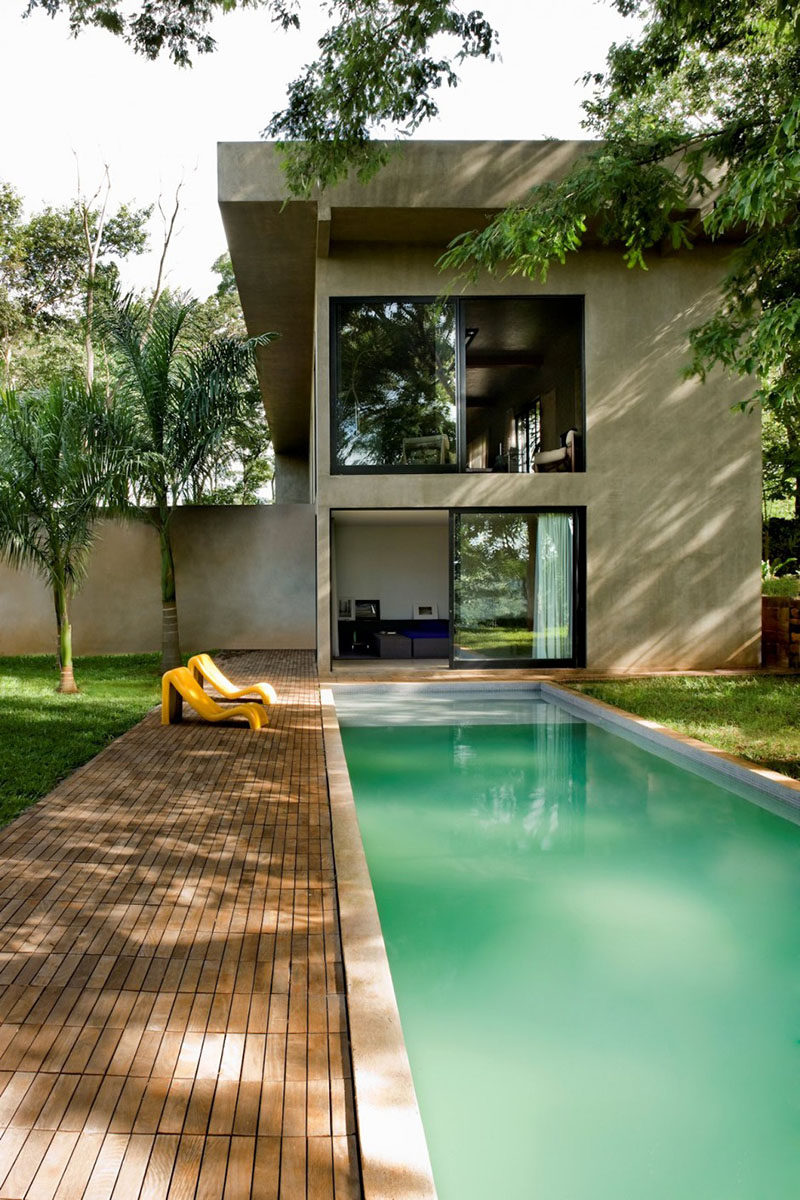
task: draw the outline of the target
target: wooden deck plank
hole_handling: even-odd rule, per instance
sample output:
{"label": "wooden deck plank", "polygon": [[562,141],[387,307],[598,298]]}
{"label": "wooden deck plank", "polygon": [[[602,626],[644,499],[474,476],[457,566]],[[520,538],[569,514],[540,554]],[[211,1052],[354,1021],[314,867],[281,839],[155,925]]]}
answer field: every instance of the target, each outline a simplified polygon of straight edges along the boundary
{"label": "wooden deck plank", "polygon": [[81,1200],[107,1200],[113,1191],[127,1150],[128,1138],[120,1134],[109,1134],[104,1140]]}
{"label": "wooden deck plank", "polygon": [[307,1192],[308,1200],[333,1200],[334,1191],[332,1141],[330,1137],[322,1136],[310,1136],[307,1143]]}
{"label": "wooden deck plank", "polygon": [[279,1137],[257,1137],[256,1142],[256,1150],[253,1179],[252,1196],[262,1200],[277,1200],[279,1194],[281,1143]]}
{"label": "wooden deck plank", "polygon": [[140,1195],[148,1200],[164,1200],[168,1192],[180,1140],[178,1135],[157,1135],[154,1140],[145,1175],[140,1190]]}
{"label": "wooden deck plank", "polygon": [[125,1200],[142,1195],[142,1184],[148,1165],[154,1139],[153,1135],[132,1135],[127,1137],[125,1157],[121,1165],[110,1200]]}
{"label": "wooden deck plank", "polygon": [[55,1084],[57,1076],[49,1074],[40,1074],[35,1076],[19,1105],[9,1120],[9,1125],[30,1128],[34,1128]]}
{"label": "wooden deck plank", "polygon": [[0,1195],[26,1195],[26,1200],[190,1200],[356,1197],[360,1196],[330,820],[316,678],[311,654],[295,651],[235,653],[226,663],[232,676],[271,678],[281,696],[262,735],[240,726],[212,727],[192,719],[165,729],[154,712],[0,833],[0,1181]]}
{"label": "wooden deck plank", "polygon": [[53,1200],[81,1200],[104,1140],[102,1134],[81,1133],[78,1137],[66,1168],[53,1195]]}
{"label": "wooden deck plank", "polygon": [[122,1089],[109,1125],[110,1132],[131,1134],[147,1083],[146,1078],[130,1076],[124,1080]]}
{"label": "wooden deck plank", "polygon": [[361,1200],[362,1195],[356,1138],[353,1134],[347,1137],[333,1137],[334,1174],[334,1192],[335,1200]]}
{"label": "wooden deck plank", "polygon": [[169,1200],[194,1200],[197,1183],[202,1159],[204,1140],[203,1136],[181,1136],[168,1194]]}
{"label": "wooden deck plank", "polygon": [[39,1168],[26,1194],[26,1200],[49,1200],[53,1195],[60,1182],[72,1154],[79,1135],[73,1132],[55,1131]]}
{"label": "wooden deck plank", "polygon": [[299,1136],[290,1136],[282,1138],[281,1149],[281,1171],[279,1196],[281,1200],[297,1200],[297,1197],[306,1197],[306,1163],[307,1143],[305,1137]]}
{"label": "wooden deck plank", "polygon": [[[240,1200],[251,1193],[253,1175],[256,1137],[239,1137],[235,1136],[231,1138],[223,1196],[223,1200]],[[303,1193],[298,1191],[294,1199],[297,1200]]]}

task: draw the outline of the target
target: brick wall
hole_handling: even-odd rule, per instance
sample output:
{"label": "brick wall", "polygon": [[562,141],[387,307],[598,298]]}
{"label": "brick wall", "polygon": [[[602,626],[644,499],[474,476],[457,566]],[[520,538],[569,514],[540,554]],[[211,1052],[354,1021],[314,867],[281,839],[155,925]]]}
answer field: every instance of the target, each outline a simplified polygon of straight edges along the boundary
{"label": "brick wall", "polygon": [[800,669],[800,598],[762,597],[762,665]]}

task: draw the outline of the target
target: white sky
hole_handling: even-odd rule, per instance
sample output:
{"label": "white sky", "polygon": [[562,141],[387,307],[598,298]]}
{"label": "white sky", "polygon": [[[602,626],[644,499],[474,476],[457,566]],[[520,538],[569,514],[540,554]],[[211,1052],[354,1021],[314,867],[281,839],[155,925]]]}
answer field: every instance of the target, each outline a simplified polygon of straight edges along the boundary
{"label": "white sky", "polygon": [[[307,0],[304,32],[283,34],[258,10],[235,13],[219,19],[214,29],[218,52],[198,58],[192,70],[177,69],[168,61],[148,63],[115,38],[93,30],[71,40],[64,18],[52,21],[40,12],[22,21],[25,0],[3,0],[0,24],[3,100],[0,133],[0,176],[24,195],[28,210],[68,202],[76,193],[76,155],[80,164],[82,189],[90,194],[101,180],[103,163],[110,165],[113,204],[128,201],[149,205],[161,193],[168,205],[178,182],[184,179],[182,210],[168,265],[169,283],[205,297],[217,283],[209,266],[226,246],[216,202],[216,142],[256,139],[274,111],[284,106],[286,86],[314,56],[314,39],[322,29],[319,6]],[[502,62],[465,64],[460,87],[440,93],[442,115],[416,136],[431,138],[501,138],[580,137],[580,101],[585,93],[579,80],[586,71],[602,69],[608,44],[622,39],[633,28],[606,4],[595,0],[474,0],[500,32]],[[151,287],[155,279],[155,256],[142,258],[124,277],[129,286]],[[153,243],[160,243],[160,225],[153,223]]]}

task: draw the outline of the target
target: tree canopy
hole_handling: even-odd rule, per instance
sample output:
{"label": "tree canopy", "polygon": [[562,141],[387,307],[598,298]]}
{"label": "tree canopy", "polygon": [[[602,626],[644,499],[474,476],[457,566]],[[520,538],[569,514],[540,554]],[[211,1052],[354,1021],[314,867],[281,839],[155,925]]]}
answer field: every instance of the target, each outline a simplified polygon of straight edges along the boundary
{"label": "tree canopy", "polygon": [[0,182],[0,344],[4,363],[3,384],[25,386],[42,383],[40,358],[46,352],[50,377],[77,366],[91,341],[95,297],[117,283],[119,262],[147,249],[147,223],[153,208],[121,204],[113,213],[96,197],[78,197],[66,206],[46,207],[26,218],[22,198],[12,184]]}
{"label": "tree canopy", "polygon": [[[80,196],[62,207],[47,207],[26,217],[24,199],[10,183],[0,183],[0,386],[23,392],[39,392],[82,375],[91,390],[91,368],[97,347],[106,395],[114,391],[119,364],[111,359],[106,316],[116,300],[121,265],[147,248],[147,223],[153,206],[110,205],[108,180],[93,197]],[[270,435],[254,375],[213,456],[195,467],[180,501],[190,503],[263,503],[273,475]],[[188,303],[185,296],[169,294],[168,301],[187,305],[189,317],[186,333],[194,346],[247,337],[230,258],[223,253],[212,266],[220,280],[215,293],[202,302]],[[140,298],[146,321],[163,291],[158,287]]]}

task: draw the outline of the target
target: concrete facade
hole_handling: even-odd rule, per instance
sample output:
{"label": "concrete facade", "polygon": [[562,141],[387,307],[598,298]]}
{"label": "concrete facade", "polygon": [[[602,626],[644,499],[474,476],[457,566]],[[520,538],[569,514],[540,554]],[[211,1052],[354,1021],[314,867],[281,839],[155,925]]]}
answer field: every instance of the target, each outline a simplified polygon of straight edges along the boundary
{"label": "concrete facade", "polygon": [[690,253],[653,255],[647,272],[626,270],[617,250],[589,247],[552,271],[545,285],[485,276],[465,290],[476,296],[582,296],[584,300],[585,471],[573,474],[332,474],[330,468],[330,299],[352,296],[436,296],[448,284],[435,265],[448,238],[479,223],[543,178],[556,178],[586,147],[580,144],[413,143],[367,186],[346,184],[326,196],[287,203],[274,149],[264,144],[220,146],[220,201],[248,324],[253,333],[277,328],[283,357],[273,372],[262,370],[266,409],[287,455],[302,456],[303,429],[312,431],[305,452],[312,467],[311,492],[319,519],[316,556],[318,649],[321,670],[331,665],[332,599],[331,514],[341,510],[385,510],[389,524],[408,508],[581,506],[586,510],[586,666],[595,669],[643,670],[756,666],[760,657],[760,423],[757,415],[733,410],[749,389],[716,374],[703,385],[682,379],[689,332],[714,306],[727,255],[724,247],[700,246]]}
{"label": "concrete facade", "polygon": [[[261,647],[311,649],[315,647],[314,512],[308,504],[180,508],[174,519],[174,544],[181,641],[185,653],[217,648],[246,648]],[[101,522],[86,581],[72,602],[73,651],[78,655],[157,651],[161,643],[160,564],[157,535],[145,522]],[[28,571],[14,571],[0,565],[0,654],[51,653],[56,649],[56,636],[51,595],[40,578]]]}

